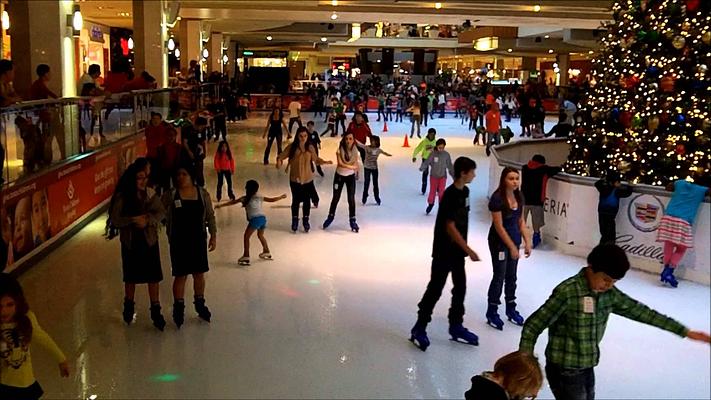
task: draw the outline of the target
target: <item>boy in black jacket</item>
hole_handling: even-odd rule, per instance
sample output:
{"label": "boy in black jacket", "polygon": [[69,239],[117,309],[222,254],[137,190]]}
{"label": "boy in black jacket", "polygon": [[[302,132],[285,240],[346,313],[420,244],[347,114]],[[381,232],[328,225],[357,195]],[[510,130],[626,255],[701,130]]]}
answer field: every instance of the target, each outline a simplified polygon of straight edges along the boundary
{"label": "boy in black jacket", "polygon": [[522,192],[524,196],[525,203],[524,208],[524,221],[527,221],[529,213],[531,215],[534,234],[532,240],[533,248],[536,248],[541,242],[541,237],[540,230],[545,224],[543,205],[546,195],[547,180],[561,171],[561,167],[555,167],[547,166],[545,156],[536,153],[528,163],[522,167]]}
{"label": "boy in black jacket", "polygon": [[619,173],[615,172],[609,172],[606,177],[596,182],[595,186],[599,193],[598,218],[601,237],[600,244],[606,243],[610,243],[614,244],[616,240],[616,217],[619,210],[619,203],[621,198],[631,197],[632,191],[632,186],[622,186]]}

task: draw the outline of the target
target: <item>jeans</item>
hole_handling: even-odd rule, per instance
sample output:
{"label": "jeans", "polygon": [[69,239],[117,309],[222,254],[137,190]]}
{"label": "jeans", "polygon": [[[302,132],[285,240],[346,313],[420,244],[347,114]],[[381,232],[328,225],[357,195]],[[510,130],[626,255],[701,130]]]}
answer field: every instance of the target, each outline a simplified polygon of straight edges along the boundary
{"label": "jeans", "polygon": [[294,124],[294,123],[298,123],[299,128],[302,127],[302,123],[300,117],[291,117],[289,120],[288,130],[290,137],[291,135],[292,128]]}
{"label": "jeans", "polygon": [[417,325],[423,328],[431,321],[431,317],[434,307],[441,296],[444,287],[449,273],[451,272],[453,283],[451,305],[449,311],[448,318],[450,325],[461,325],[463,321],[463,317],[465,312],[464,301],[466,289],[465,258],[458,257],[453,259],[437,258],[433,258],[431,268],[431,277],[426,290],[421,300],[418,304],[418,316]]}
{"label": "jeans", "polygon": [[[315,191],[313,181],[309,182],[305,184],[301,184],[296,182],[290,181],[290,186],[292,197],[291,210],[292,218],[298,218],[299,214],[299,205],[303,203],[302,207],[303,217],[309,217],[310,213],[312,196]],[[315,201],[318,202],[318,197]]]}
{"label": "jeans", "polygon": [[421,125],[421,116],[419,115],[413,115],[412,117],[412,121],[410,138],[412,138],[414,134],[415,130],[415,125],[417,128],[417,136],[420,137],[421,135],[420,131]]}
{"label": "jeans", "polygon": [[387,121],[387,115],[384,108],[379,107],[377,111],[377,121],[381,121],[380,120],[382,114],[384,121]]}
{"label": "jeans", "polygon": [[595,377],[593,368],[575,369],[567,369],[551,364],[547,364],[545,369],[548,382],[556,400],[594,400],[595,396]]}
{"label": "jeans", "polygon": [[427,127],[428,119],[428,112],[426,107],[421,107],[422,122],[425,127]]}
{"label": "jeans", "polygon": [[221,201],[222,195],[223,179],[225,179],[227,183],[228,197],[231,199],[235,197],[233,192],[232,185],[232,175],[231,171],[217,171],[217,193],[216,197],[217,201]]}
{"label": "jeans", "polygon": [[434,204],[435,200],[436,194],[440,203],[441,203],[446,187],[447,176],[441,177],[436,177],[430,176],[430,190],[428,198],[428,204]]}
{"label": "jeans", "polygon": [[600,235],[601,234],[600,244],[606,243],[610,243],[614,244],[616,241],[616,214],[607,213],[603,213],[599,212],[598,215]]}
{"label": "jeans", "polygon": [[335,215],[338,203],[340,200],[341,193],[344,185],[346,186],[349,209],[349,218],[352,219],[356,217],[355,198],[355,174],[347,176],[343,176],[335,172],[333,188],[333,196],[329,211],[329,215]]}
{"label": "jeans", "polygon": [[284,135],[281,134],[277,135],[269,135],[267,141],[268,139],[267,144],[264,155],[264,164],[268,164],[269,160],[269,156],[271,149],[273,141],[276,139],[277,145],[277,155],[281,153],[282,151],[282,142],[283,136]]}
{"label": "jeans", "polygon": [[363,193],[362,198],[364,204],[367,200],[371,179],[372,175],[373,187],[373,191],[374,197],[379,203],[380,199],[379,194],[378,173],[378,169],[374,169],[364,168],[365,180],[363,189]]}
{"label": "jeans", "polygon": [[488,243],[493,265],[493,276],[488,291],[488,304],[493,305],[499,305],[502,289],[505,288],[505,299],[506,303],[513,303],[516,298],[515,294],[516,288],[518,259],[512,259],[510,252],[500,240],[496,239],[493,240],[489,239]]}

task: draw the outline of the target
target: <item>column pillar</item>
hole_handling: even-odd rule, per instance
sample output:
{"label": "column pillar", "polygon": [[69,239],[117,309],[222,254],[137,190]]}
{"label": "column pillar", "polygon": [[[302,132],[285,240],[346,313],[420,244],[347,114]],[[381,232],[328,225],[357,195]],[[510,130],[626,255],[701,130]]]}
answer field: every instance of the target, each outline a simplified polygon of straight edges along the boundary
{"label": "column pillar", "polygon": [[222,72],[223,70],[222,55],[223,37],[222,33],[211,33],[208,48],[209,48],[208,71],[211,72]]}
{"label": "column pillar", "polygon": [[570,54],[566,53],[557,54],[558,64],[560,71],[560,77],[558,85],[561,86],[567,86],[569,82],[569,75],[568,71],[570,67]]}
{"label": "column pillar", "polygon": [[165,15],[164,11],[163,0],[158,1],[152,0],[133,0],[133,19],[135,63],[135,67],[137,74],[145,70],[155,77],[158,83],[159,87],[167,87],[168,79],[167,50],[165,46],[167,38],[167,28],[165,25]]}
{"label": "column pillar", "polygon": [[181,55],[181,70],[188,70],[190,61],[194,60],[199,62],[201,58],[201,53],[202,47],[201,38],[200,21],[196,20],[189,20],[183,19],[180,21],[179,40]]}
{"label": "column pillar", "polygon": [[14,87],[20,96],[27,97],[31,84],[36,78],[35,70],[38,64],[48,64],[54,76],[47,86],[54,92],[63,96],[76,96],[76,80],[74,72],[75,65],[75,49],[71,29],[67,27],[67,16],[72,14],[74,2],[66,0],[36,1],[32,0],[13,0],[9,8],[11,45],[14,54],[13,61],[15,74]]}

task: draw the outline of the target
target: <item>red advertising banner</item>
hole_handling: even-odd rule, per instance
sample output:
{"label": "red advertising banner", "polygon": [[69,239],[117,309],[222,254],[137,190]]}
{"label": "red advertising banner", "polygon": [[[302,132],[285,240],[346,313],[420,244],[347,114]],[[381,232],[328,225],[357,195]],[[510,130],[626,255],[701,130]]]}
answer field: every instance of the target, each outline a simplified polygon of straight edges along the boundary
{"label": "red advertising banner", "polygon": [[31,253],[42,249],[47,241],[58,234],[106,200],[110,198],[120,175],[137,157],[145,154],[145,141],[143,136],[138,136],[119,143],[56,169],[52,169],[26,182],[3,189],[3,203],[0,209],[0,218],[3,242],[7,244],[7,265],[3,272],[9,272],[14,269]]}

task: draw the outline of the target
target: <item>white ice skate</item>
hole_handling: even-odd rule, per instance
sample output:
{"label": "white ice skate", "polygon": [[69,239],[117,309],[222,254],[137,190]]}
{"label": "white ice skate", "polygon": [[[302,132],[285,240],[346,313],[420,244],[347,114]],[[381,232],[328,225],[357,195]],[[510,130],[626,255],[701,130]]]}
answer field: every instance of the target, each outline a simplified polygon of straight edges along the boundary
{"label": "white ice skate", "polygon": [[250,264],[250,258],[248,257],[243,257],[245,256],[241,257],[240,257],[238,261],[238,265],[245,266],[251,265]]}
{"label": "white ice skate", "polygon": [[259,254],[259,258],[265,260],[272,260],[272,255],[268,252],[264,252]]}

